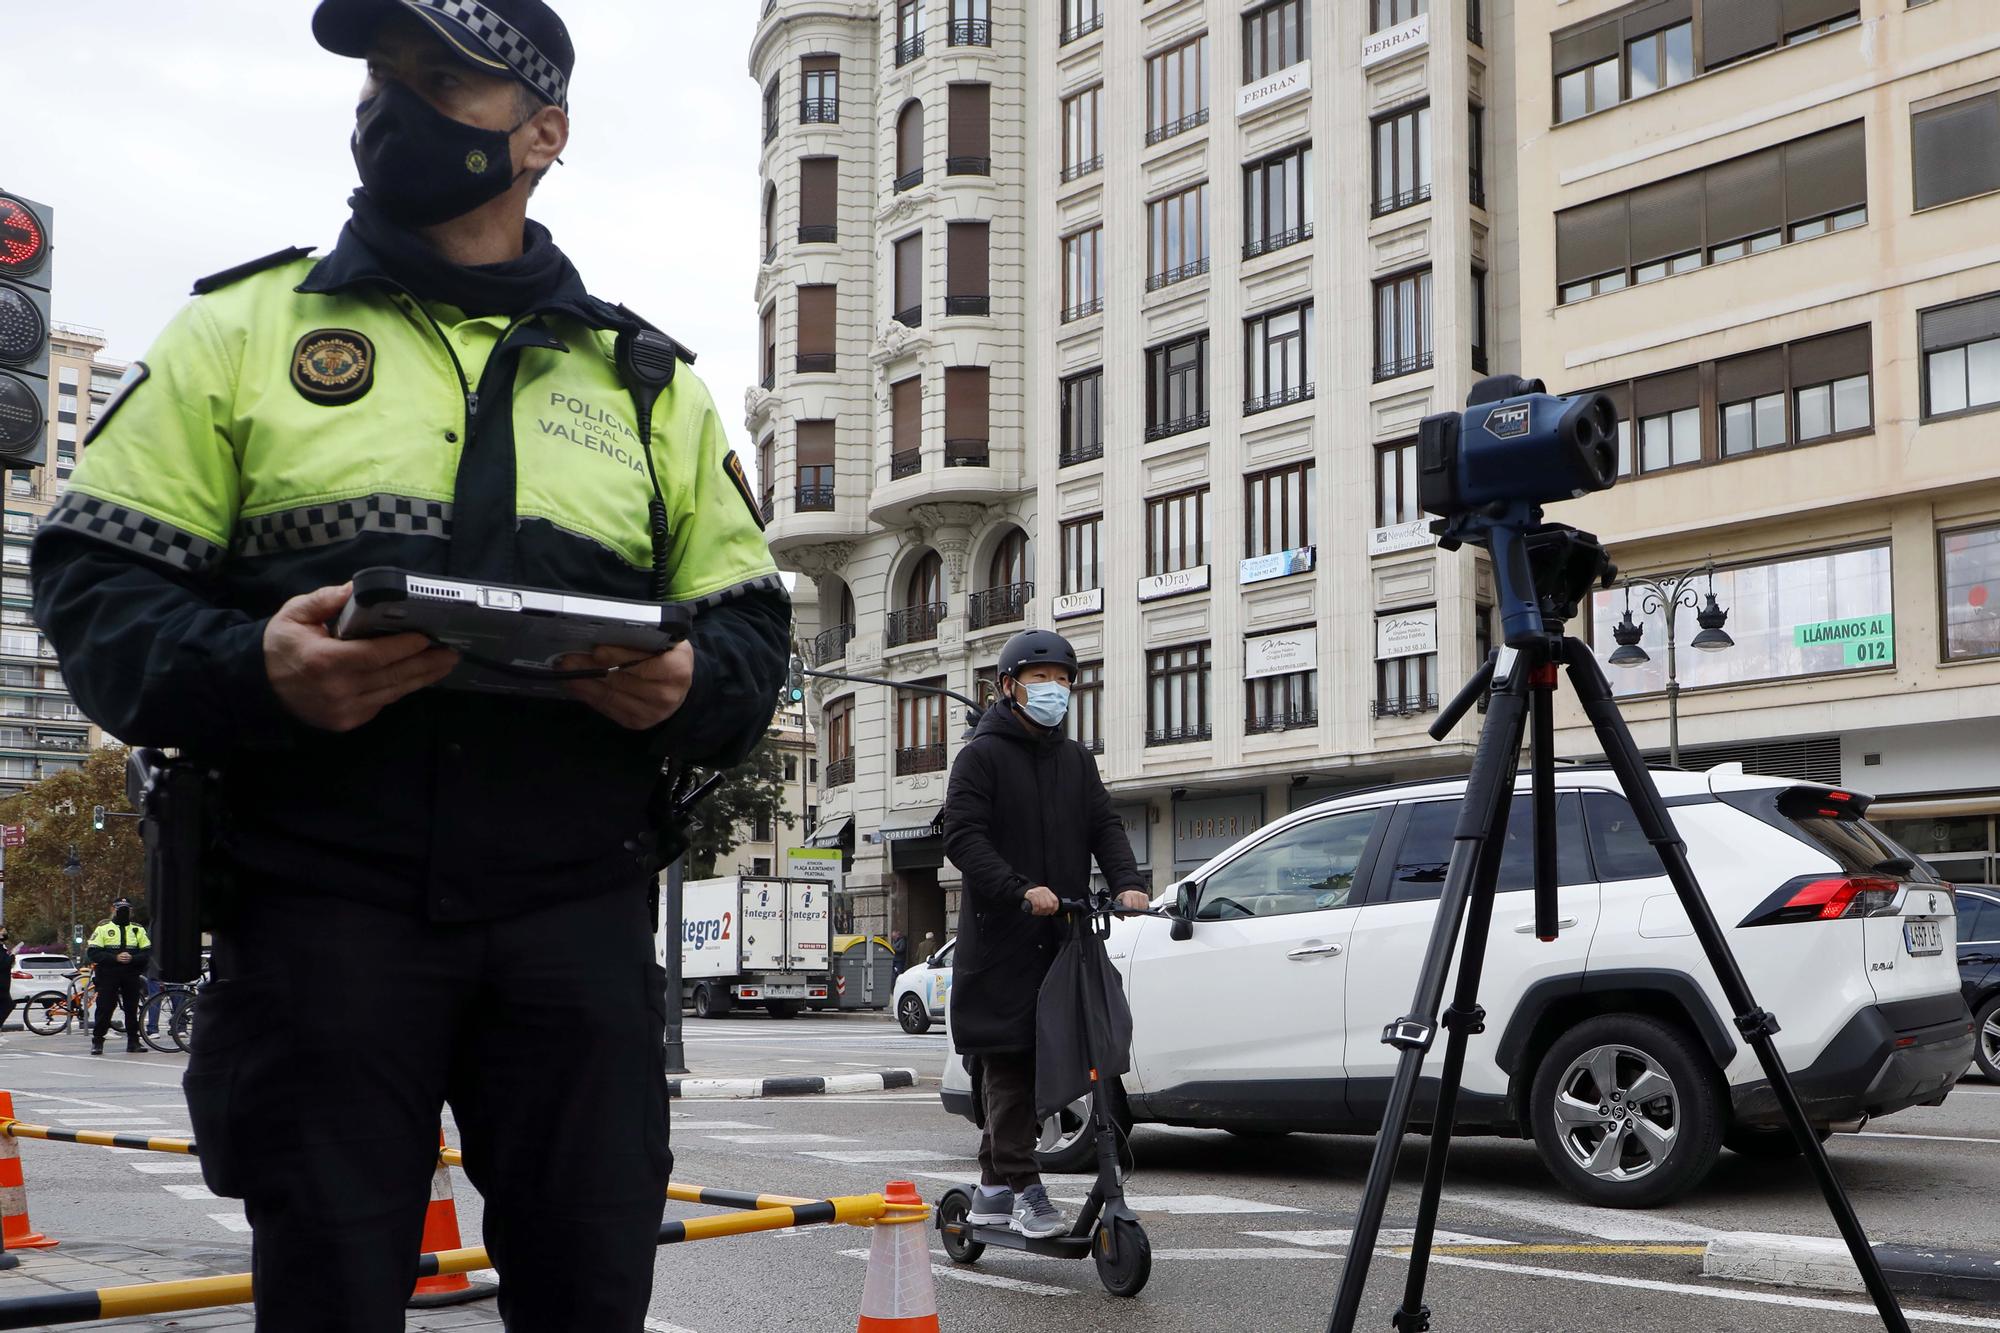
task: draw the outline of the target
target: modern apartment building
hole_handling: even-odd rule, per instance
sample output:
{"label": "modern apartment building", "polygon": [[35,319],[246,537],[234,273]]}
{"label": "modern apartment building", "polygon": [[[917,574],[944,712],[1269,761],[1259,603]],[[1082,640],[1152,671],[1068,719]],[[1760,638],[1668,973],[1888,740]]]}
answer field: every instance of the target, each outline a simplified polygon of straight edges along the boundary
{"label": "modern apartment building", "polygon": [[746,821],[736,827],[737,847],[716,866],[717,873],[764,875],[786,873],[786,851],[801,846],[816,823],[819,788],[819,762],[814,736],[803,728],[798,708],[784,705],[775,715],[767,733],[780,758],[779,810],[791,818],[788,824],[782,817]]}
{"label": "modern apartment building", "polygon": [[[1028,14],[976,0],[852,3],[847,0],[776,0],[757,27],[749,68],[763,90],[763,232],[756,294],[762,333],[762,382],[747,393],[746,422],[758,449],[769,537],[780,564],[813,580],[795,599],[808,659],[821,667],[973,692],[977,671],[1031,612],[1033,479],[1025,330],[1028,296]],[[816,841],[848,851],[852,911],[861,926],[944,932],[950,903],[939,885],[943,845],[935,827],[952,743],[963,729],[962,710],[939,696],[819,681],[811,696],[826,741]]]}
{"label": "modern apartment building", "polygon": [[33,624],[28,555],[35,530],[52,507],[76,462],[82,439],[115,392],[126,366],[103,359],[104,338],[99,332],[57,324],[52,328],[50,366],[52,400],[46,466],[35,470],[9,470],[4,509],[4,539],[0,545],[0,695],[0,796],[15,794],[43,778],[81,765],[91,746],[102,738],[69,697],[51,645]]}
{"label": "modern apartment building", "polygon": [[[1687,609],[1676,620],[1684,763],[1740,758],[1752,767],[1852,785],[1879,796],[1872,815],[1954,878],[1993,880],[2000,865],[2000,487],[2000,26],[1977,0],[1566,0],[1516,0],[1519,130],[1521,340],[1552,387],[1611,391],[1625,420],[1624,480],[1612,492],[1558,508],[1559,516],[1606,537],[1626,572],[1656,575],[1715,563],[1714,589],[1733,647],[1689,652],[1699,625]],[[1648,662],[1611,675],[1644,746],[1665,749],[1665,616],[1638,591],[1630,603]],[[1628,604],[1623,590],[1598,596],[1590,630],[1602,657]],[[1574,713],[1563,740],[1580,754],[1596,750]]]}

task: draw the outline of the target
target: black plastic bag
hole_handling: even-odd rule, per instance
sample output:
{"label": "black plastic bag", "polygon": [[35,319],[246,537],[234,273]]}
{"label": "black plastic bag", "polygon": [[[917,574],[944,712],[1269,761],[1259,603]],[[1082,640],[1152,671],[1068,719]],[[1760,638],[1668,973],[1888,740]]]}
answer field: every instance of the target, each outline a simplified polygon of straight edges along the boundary
{"label": "black plastic bag", "polygon": [[1054,961],[1039,992],[1037,1015],[1036,1077],[1036,1111],[1043,1120],[1091,1093],[1093,1068],[1101,1079],[1116,1079],[1129,1070],[1133,1020],[1119,975],[1109,962],[1102,939],[1088,921],[1072,935]]}

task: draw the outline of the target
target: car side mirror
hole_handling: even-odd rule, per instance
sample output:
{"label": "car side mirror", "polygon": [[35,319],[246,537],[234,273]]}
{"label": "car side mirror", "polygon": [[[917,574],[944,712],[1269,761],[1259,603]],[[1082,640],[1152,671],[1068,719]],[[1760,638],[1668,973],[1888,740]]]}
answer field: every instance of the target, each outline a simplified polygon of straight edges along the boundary
{"label": "car side mirror", "polygon": [[1193,921],[1199,898],[1199,887],[1193,880],[1182,882],[1176,886],[1170,931],[1170,938],[1176,941],[1186,941],[1191,939],[1193,934]]}

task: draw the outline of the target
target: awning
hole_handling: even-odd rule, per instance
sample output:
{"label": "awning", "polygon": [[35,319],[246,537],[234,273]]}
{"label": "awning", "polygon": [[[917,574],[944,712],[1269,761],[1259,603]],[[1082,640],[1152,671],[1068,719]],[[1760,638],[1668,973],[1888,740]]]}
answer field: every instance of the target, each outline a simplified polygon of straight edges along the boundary
{"label": "awning", "polygon": [[810,848],[831,849],[840,847],[843,836],[852,824],[852,816],[841,815],[823,821],[812,832],[806,841],[806,846]]}
{"label": "awning", "polygon": [[886,812],[878,829],[879,838],[884,842],[898,842],[936,836],[942,832],[940,823],[942,808],[940,804]]}

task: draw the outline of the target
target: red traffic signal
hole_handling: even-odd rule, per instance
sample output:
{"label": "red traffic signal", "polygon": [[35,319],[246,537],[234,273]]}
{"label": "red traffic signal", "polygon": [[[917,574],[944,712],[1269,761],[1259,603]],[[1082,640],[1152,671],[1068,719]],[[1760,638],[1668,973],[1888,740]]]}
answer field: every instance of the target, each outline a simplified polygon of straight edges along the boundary
{"label": "red traffic signal", "polygon": [[9,276],[26,275],[39,269],[46,259],[48,248],[47,232],[41,220],[34,211],[16,199],[0,194],[0,273]]}

